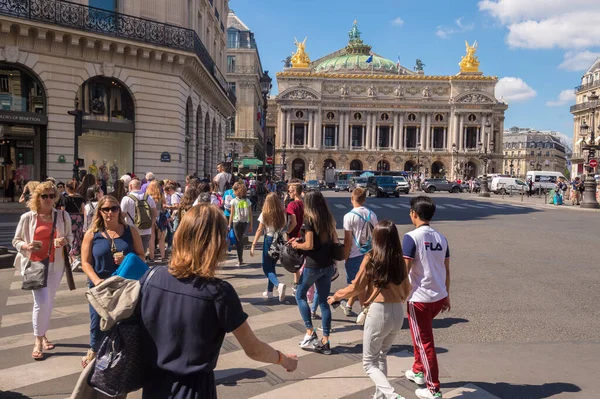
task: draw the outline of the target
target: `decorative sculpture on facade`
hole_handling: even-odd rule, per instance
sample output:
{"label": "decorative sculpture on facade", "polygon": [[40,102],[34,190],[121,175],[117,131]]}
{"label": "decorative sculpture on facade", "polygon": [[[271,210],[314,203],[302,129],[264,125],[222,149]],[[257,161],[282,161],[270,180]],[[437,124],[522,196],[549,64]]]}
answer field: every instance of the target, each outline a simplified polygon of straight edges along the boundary
{"label": "decorative sculpture on facade", "polygon": [[425,86],[422,91],[422,97],[426,99],[431,98],[431,88],[429,86]]}
{"label": "decorative sculpture on facade", "polygon": [[289,56],[282,60],[282,64],[283,63],[285,68],[291,68],[292,66],[292,56]]}
{"label": "decorative sculpture on facade", "polygon": [[305,51],[305,47],[307,38],[304,39],[304,41],[300,42],[294,37],[294,42],[297,48],[296,53],[292,55],[291,59],[291,63],[293,68],[308,68],[310,63],[310,59],[308,55]]}
{"label": "decorative sculpture on facade", "polygon": [[416,59],[416,63],[414,69],[414,70],[418,72],[422,72],[424,71],[424,67],[426,66],[420,59]]}
{"label": "decorative sculpture on facade", "polygon": [[349,93],[348,87],[346,83],[345,82],[340,88],[340,94],[342,97],[346,97],[350,94]]}
{"label": "decorative sculpture on facade", "polygon": [[376,89],[374,85],[372,84],[368,87],[367,92],[368,97],[373,98],[376,96]]}
{"label": "decorative sculpture on facade", "polygon": [[308,166],[309,172],[314,172],[315,170],[315,163],[313,158],[310,158],[309,160],[309,164]]}
{"label": "decorative sculpture on facade", "polygon": [[400,84],[395,88],[394,93],[394,95],[398,98],[403,98],[405,94],[405,90],[403,86]]}
{"label": "decorative sculpture on facade", "polygon": [[467,55],[463,56],[459,64],[461,72],[479,72],[479,67],[480,63],[475,55],[478,45],[476,40],[471,47],[468,42],[469,41],[465,41]]}
{"label": "decorative sculpture on facade", "polygon": [[361,34],[362,33],[358,30],[357,21],[355,20],[353,24],[353,25],[352,29],[348,32],[349,38],[350,43],[355,43],[359,44],[362,43]]}
{"label": "decorative sculpture on facade", "polygon": [[457,101],[457,102],[462,103],[486,103],[493,102],[492,100],[485,96],[481,94],[476,93],[472,93],[464,96],[464,97]]}

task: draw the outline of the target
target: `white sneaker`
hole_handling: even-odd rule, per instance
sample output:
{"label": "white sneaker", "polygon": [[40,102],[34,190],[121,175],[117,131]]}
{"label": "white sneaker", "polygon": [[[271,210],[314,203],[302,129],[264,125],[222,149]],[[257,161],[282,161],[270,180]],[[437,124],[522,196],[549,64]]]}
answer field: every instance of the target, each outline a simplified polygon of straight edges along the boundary
{"label": "white sneaker", "polygon": [[405,372],[405,374],[406,378],[415,383],[419,385],[424,385],[425,381],[423,372],[415,373],[410,369]]}
{"label": "white sneaker", "polygon": [[279,300],[280,302],[284,302],[285,301],[286,291],[286,285],[282,283],[281,282],[278,286]]}
{"label": "white sneaker", "polygon": [[299,344],[300,349],[301,348],[312,348],[313,344],[318,341],[318,338],[315,330],[312,335],[305,335],[303,339]]}
{"label": "white sneaker", "polygon": [[239,261],[237,262],[237,266],[242,266],[243,264],[243,262]]}
{"label": "white sneaker", "polygon": [[442,393],[440,392],[435,393],[435,394],[431,393],[429,389],[427,388],[421,388],[423,389],[419,389],[415,390],[415,394],[418,398],[423,399],[438,399],[442,398]]}
{"label": "white sneaker", "polygon": [[273,298],[273,293],[271,292],[266,291],[262,293],[262,296],[266,298]]}

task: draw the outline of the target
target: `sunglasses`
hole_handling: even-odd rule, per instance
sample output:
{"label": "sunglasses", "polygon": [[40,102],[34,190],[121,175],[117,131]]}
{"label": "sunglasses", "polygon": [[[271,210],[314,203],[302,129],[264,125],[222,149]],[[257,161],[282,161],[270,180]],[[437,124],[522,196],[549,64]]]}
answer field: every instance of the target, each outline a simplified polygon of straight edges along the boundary
{"label": "sunglasses", "polygon": [[41,197],[43,200],[50,199],[55,199],[55,194],[42,194]]}
{"label": "sunglasses", "polygon": [[109,207],[104,207],[99,209],[104,213],[108,213],[111,212],[116,213],[120,211],[120,207],[118,206],[113,206]]}

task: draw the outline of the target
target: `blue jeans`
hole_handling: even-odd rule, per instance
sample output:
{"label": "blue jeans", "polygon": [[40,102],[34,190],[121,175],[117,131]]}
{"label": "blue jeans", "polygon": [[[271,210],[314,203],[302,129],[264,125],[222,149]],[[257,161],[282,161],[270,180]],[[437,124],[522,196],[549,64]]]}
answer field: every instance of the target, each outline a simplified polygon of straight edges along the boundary
{"label": "blue jeans", "polygon": [[262,258],[262,265],[263,271],[268,280],[267,292],[273,292],[274,286],[279,286],[279,281],[275,272],[276,262],[273,258],[268,255],[268,251],[273,241],[273,236],[265,236],[264,239]]}
{"label": "blue jeans", "polygon": [[355,279],[358,272],[361,264],[364,258],[364,254],[356,257],[347,259],[345,263],[346,276],[347,284],[351,284],[354,279]]}
{"label": "blue jeans", "polygon": [[90,346],[92,350],[97,353],[107,333],[100,329],[100,319],[101,319],[99,315],[91,305],[89,305],[90,319]]}
{"label": "blue jeans", "polygon": [[299,280],[296,295],[296,299],[301,316],[307,329],[313,329],[311,314],[307,301],[307,293],[310,287],[314,284],[317,292],[321,294],[315,296],[315,301],[318,301],[321,311],[323,334],[325,336],[329,336],[331,327],[331,311],[327,299],[331,286],[331,279],[334,273],[334,265],[317,269],[305,268]]}

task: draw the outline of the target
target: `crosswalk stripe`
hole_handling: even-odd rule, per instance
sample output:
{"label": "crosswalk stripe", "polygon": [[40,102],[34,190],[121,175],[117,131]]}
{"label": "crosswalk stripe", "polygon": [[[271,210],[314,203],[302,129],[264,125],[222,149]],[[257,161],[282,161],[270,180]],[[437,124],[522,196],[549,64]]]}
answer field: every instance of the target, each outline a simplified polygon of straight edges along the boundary
{"label": "crosswalk stripe", "polygon": [[[364,370],[362,363],[358,362],[349,366],[339,368],[320,374],[308,378],[299,382],[287,385],[253,397],[250,399],[264,399],[294,397],[299,392],[313,392],[318,393],[319,398],[336,399],[342,398],[348,395],[373,387],[373,382],[367,376]],[[387,358],[390,379],[398,378],[413,364],[413,358],[405,351],[389,354]],[[339,389],[342,384],[344,389]]]}
{"label": "crosswalk stripe", "polygon": [[450,204],[446,204],[446,206],[452,207],[452,208],[464,210],[465,208],[461,206]]}
{"label": "crosswalk stripe", "polygon": [[[81,273],[74,273],[73,276],[75,283],[83,283],[87,281],[87,277],[85,274]],[[12,282],[10,286],[10,290],[20,290],[22,285],[22,281],[14,281],[16,282]],[[20,270],[16,272],[20,275]],[[63,282],[67,281],[63,279]]]}
{"label": "crosswalk stripe", "polygon": [[409,204],[405,204],[401,203],[399,204],[398,205],[398,206],[403,207],[407,209],[410,209],[410,205]]}
{"label": "crosswalk stripe", "polygon": [[[71,339],[83,336],[89,335],[90,332],[89,327],[89,322],[84,324],[81,324],[72,326],[59,328],[50,330],[49,335],[53,342],[67,339]],[[32,331],[24,334],[19,334],[7,337],[0,338],[0,351],[20,347],[33,345],[34,339]],[[4,370],[0,374],[4,375]],[[31,321],[31,312],[29,318]]]}
{"label": "crosswalk stripe", "polygon": [[486,209],[484,208],[486,207],[477,205],[469,204],[464,204],[464,206],[473,208],[482,209]]}
{"label": "crosswalk stripe", "polygon": [[446,209],[446,207],[442,205],[438,204],[436,204],[436,208],[442,209]]}
{"label": "crosswalk stripe", "polygon": [[489,208],[498,209],[507,209],[506,207],[495,205],[487,204],[488,209]]}
{"label": "crosswalk stripe", "polygon": [[340,209],[346,209],[346,206],[342,204],[334,204],[334,206]]}
{"label": "crosswalk stripe", "polygon": [[373,204],[368,204],[367,207],[375,209],[381,209],[381,206]]}
{"label": "crosswalk stripe", "polygon": [[456,398],[462,398],[469,397],[467,398],[488,399],[500,399],[500,398],[472,384],[468,384],[464,386],[453,390],[449,392],[444,392],[443,397],[447,399]]}
{"label": "crosswalk stripe", "polygon": [[[215,373],[216,379],[221,379],[246,372],[258,368],[262,367],[266,364],[251,359],[245,355],[242,349],[238,351],[222,354],[219,359]],[[314,352],[309,351],[299,350],[298,343],[302,340],[304,335],[297,336],[269,344],[283,353],[296,353],[299,358]],[[332,343],[349,343],[361,341],[363,332],[358,326],[353,326],[351,330],[342,331],[338,333],[334,332],[331,336]]]}
{"label": "crosswalk stripe", "polygon": [[[39,383],[82,372],[80,363],[77,359],[70,356],[52,356],[41,362],[29,362],[25,364],[4,369],[0,374],[0,387],[5,391],[13,391],[17,389],[25,387],[34,383]],[[33,338],[31,334],[28,335],[28,344],[32,346]],[[89,334],[89,325],[88,329]]]}
{"label": "crosswalk stripe", "polygon": [[[78,305],[74,305],[54,308],[52,315],[51,320],[66,318],[79,314],[86,314],[89,312],[87,306],[80,304]],[[26,312],[4,315],[0,321],[0,327],[8,327],[23,324],[31,324],[32,320],[32,314],[31,310]]]}
{"label": "crosswalk stripe", "polygon": [[391,204],[383,204],[383,206],[393,209],[397,209],[395,205]]}

